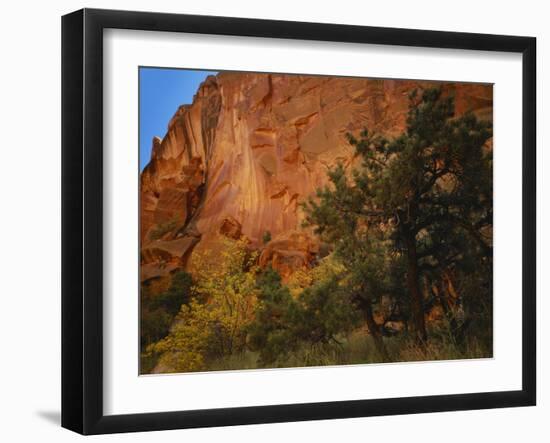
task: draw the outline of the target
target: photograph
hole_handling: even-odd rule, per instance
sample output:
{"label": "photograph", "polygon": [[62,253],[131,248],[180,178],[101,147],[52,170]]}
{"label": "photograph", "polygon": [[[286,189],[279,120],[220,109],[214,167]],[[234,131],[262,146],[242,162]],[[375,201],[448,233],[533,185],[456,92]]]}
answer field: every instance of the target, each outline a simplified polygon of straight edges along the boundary
{"label": "photograph", "polygon": [[139,66],[139,176],[140,374],[153,374],[396,363],[401,362],[493,358],[493,84],[482,83],[185,69]]}
{"label": "photograph", "polygon": [[465,1],[446,9],[439,0],[362,2],[210,0],[206,2],[29,0],[3,4],[1,98],[4,148],[2,158],[2,354],[0,442],[75,443],[93,435],[91,442],[333,443],[343,439],[389,443],[550,442],[550,384],[543,381],[550,368],[550,323],[545,321],[550,281],[550,171],[550,154],[543,155],[543,139],[550,140],[550,87],[540,87],[550,72],[550,26],[544,3],[527,0],[520,3]]}

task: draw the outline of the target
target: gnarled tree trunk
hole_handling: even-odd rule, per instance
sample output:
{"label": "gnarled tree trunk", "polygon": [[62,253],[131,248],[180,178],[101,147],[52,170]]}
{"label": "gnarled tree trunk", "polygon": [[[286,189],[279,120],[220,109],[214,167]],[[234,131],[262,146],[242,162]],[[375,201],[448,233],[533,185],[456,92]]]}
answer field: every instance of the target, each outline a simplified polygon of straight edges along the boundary
{"label": "gnarled tree trunk", "polygon": [[407,233],[405,236],[405,244],[407,251],[407,285],[411,302],[411,308],[415,332],[415,337],[418,344],[425,345],[427,338],[422,293],[419,286],[419,278],[418,261],[415,238],[413,233]]}
{"label": "gnarled tree trunk", "polygon": [[363,310],[365,318],[370,334],[372,337],[376,348],[380,356],[384,362],[389,362],[391,360],[384,344],[382,336],[379,325],[375,321],[373,313],[372,304],[371,299],[366,299],[368,300],[363,300]]}

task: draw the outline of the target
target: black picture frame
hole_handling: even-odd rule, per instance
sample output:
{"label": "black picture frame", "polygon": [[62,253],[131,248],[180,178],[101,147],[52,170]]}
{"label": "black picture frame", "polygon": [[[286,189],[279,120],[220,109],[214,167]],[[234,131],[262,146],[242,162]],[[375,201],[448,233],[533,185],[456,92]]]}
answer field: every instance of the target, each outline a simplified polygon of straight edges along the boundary
{"label": "black picture frame", "polygon": [[[325,419],[525,406],[535,405],[536,401],[536,38],[525,37],[386,28],[173,14],[83,9],[64,16],[62,20],[62,426],[83,434],[94,434]],[[523,197],[522,272],[522,390],[477,393],[262,406],[121,415],[104,415],[103,410],[102,276],[103,256],[103,145],[103,30],[108,28],[324,41],[507,52],[522,54],[523,77],[522,118]]]}

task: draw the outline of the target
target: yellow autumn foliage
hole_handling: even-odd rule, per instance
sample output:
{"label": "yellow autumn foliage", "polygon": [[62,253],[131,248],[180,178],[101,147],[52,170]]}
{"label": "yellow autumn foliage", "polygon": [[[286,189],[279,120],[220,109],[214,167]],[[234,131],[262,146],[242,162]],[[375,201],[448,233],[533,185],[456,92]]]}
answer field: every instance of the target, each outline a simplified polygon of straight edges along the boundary
{"label": "yellow autumn foliage", "polygon": [[294,272],[288,279],[287,285],[291,293],[295,298],[301,294],[303,290],[313,285],[322,281],[326,281],[332,277],[340,275],[345,272],[345,267],[335,259],[332,254],[325,257],[318,262],[317,266],[307,269],[300,269]]}
{"label": "yellow autumn foliage", "polygon": [[250,252],[244,240],[232,240],[224,238],[221,242],[219,249],[199,253],[194,257],[195,285],[193,289],[196,296],[188,305],[183,305],[168,336],[150,347],[149,352],[160,354],[159,365],[178,372],[199,371],[205,368],[208,361],[243,351],[246,343],[245,329],[254,316],[254,308],[257,296],[256,282],[257,266],[257,253]]}

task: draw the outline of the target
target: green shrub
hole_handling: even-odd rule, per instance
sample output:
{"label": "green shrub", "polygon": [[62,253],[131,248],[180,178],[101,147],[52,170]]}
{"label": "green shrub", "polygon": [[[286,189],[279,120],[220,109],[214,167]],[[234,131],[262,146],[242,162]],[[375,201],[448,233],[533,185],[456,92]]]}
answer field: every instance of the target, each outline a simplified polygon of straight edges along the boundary
{"label": "green shrub", "polygon": [[142,288],[141,300],[140,323],[140,339],[142,351],[149,345],[158,341],[167,335],[174,320],[182,305],[189,303],[193,295],[192,290],[193,281],[191,275],[185,272],[181,271],[172,275],[170,285],[167,290],[157,295],[152,294],[144,288]]}

